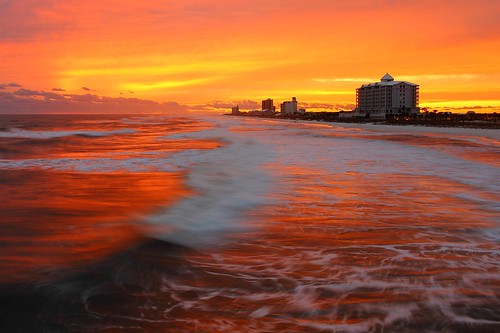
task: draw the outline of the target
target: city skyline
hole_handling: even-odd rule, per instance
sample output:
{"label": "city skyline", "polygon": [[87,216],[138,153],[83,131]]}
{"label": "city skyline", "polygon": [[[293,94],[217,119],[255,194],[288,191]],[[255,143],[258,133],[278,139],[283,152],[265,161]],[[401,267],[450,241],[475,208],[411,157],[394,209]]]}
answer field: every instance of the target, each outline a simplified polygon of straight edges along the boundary
{"label": "city skyline", "polygon": [[138,105],[155,112],[170,108],[175,111],[196,110],[221,110],[237,104],[246,109],[258,108],[262,99],[270,95],[276,100],[286,100],[296,95],[308,110],[338,110],[355,108],[355,89],[366,83],[378,81],[381,73],[389,72],[400,80],[416,82],[420,85],[420,106],[433,109],[447,107],[454,111],[477,109],[491,112],[500,110],[500,63],[496,56],[500,38],[499,5],[493,0],[465,1],[451,1],[407,3],[380,1],[335,2],[320,0],[305,3],[298,1],[202,1],[192,0],[181,2],[167,1],[146,3],[135,1],[101,3],[93,0],[83,3],[72,1],[65,2],[22,0],[3,4],[0,23],[0,111],[27,100],[34,105],[44,104],[47,109],[56,104],[63,111],[83,102],[96,107],[96,112],[104,112],[106,105],[135,109]]}

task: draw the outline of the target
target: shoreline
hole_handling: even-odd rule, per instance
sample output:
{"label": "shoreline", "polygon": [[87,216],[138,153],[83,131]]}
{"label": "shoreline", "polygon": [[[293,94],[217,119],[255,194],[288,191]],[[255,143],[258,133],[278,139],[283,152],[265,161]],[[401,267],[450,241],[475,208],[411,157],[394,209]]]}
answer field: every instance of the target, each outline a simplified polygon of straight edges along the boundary
{"label": "shoreline", "polygon": [[500,130],[500,116],[496,114],[492,114],[493,121],[470,121],[464,120],[460,121],[452,120],[439,120],[417,119],[379,119],[366,119],[362,118],[358,119],[350,118],[337,118],[323,119],[325,118],[322,114],[316,115],[308,114],[304,116],[269,116],[242,114],[222,114],[226,116],[283,120],[314,122],[330,124],[334,123],[338,124],[371,125],[381,126],[382,125],[390,126],[409,127],[448,128],[469,129],[475,129]]}
{"label": "shoreline", "polygon": [[277,117],[242,117],[250,120],[253,119],[272,122],[283,122],[288,123],[292,126],[320,126],[326,128],[342,128],[346,130],[365,130],[370,132],[382,134],[387,133],[395,133],[411,135],[418,135],[424,133],[441,136],[456,135],[467,137],[478,137],[489,141],[492,140],[498,142],[495,144],[500,144],[500,131],[488,128],[483,128],[445,127],[412,125],[392,125],[380,123],[366,122],[341,122],[321,121],[299,120],[295,120]]}

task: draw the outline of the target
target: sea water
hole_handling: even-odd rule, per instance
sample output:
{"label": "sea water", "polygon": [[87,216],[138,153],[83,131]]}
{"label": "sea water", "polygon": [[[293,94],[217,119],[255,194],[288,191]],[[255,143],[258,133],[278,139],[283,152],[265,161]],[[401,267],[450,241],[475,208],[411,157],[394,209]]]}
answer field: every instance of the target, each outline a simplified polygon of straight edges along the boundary
{"label": "sea water", "polygon": [[500,133],[495,130],[480,130],[306,122],[211,115],[160,116],[80,115],[0,115],[0,331],[10,332],[500,332],[500,203]]}

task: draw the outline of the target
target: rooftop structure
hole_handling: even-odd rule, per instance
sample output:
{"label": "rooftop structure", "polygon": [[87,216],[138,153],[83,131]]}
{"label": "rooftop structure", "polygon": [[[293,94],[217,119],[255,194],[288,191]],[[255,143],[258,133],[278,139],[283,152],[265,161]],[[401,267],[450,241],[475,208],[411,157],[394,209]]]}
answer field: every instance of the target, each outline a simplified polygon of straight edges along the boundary
{"label": "rooftop structure", "polygon": [[388,73],[387,73],[381,78],[381,82],[389,82],[394,81],[394,78]]}

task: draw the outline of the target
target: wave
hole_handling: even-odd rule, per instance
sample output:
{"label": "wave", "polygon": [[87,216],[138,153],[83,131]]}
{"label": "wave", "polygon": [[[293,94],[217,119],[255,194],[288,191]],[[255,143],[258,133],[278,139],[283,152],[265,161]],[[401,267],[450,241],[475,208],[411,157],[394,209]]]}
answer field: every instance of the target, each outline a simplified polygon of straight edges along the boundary
{"label": "wave", "polygon": [[[162,241],[145,239],[134,246],[85,266],[47,271],[42,279],[31,283],[9,284],[0,285],[0,332],[62,332],[105,331],[108,326],[122,326],[124,331],[128,331],[131,327],[144,326],[145,319],[137,309],[137,303],[142,301],[141,293],[154,295],[162,286],[166,276],[172,279],[182,277],[186,272],[183,254],[191,250]],[[190,274],[197,274],[190,266]]]}
{"label": "wave", "polygon": [[212,246],[221,242],[221,235],[243,230],[249,226],[244,220],[245,212],[252,208],[265,203],[268,190],[272,180],[271,174],[265,168],[265,164],[271,159],[271,152],[267,147],[250,138],[246,138],[240,133],[233,133],[222,127],[218,127],[210,130],[173,135],[169,138],[185,139],[190,138],[210,138],[223,139],[224,144],[221,148],[204,151],[184,151],[174,154],[169,161],[174,162],[176,166],[185,170],[187,186],[192,189],[193,193],[184,197],[173,206],[141,220],[146,224],[149,236],[192,247]]}
{"label": "wave", "polygon": [[16,128],[12,128],[7,131],[0,131],[0,137],[5,138],[16,138],[39,139],[51,139],[72,136],[98,137],[102,137],[116,135],[129,134],[133,134],[138,131],[134,129],[124,129],[104,131],[81,130],[63,131],[38,131],[28,130]]}
{"label": "wave", "polygon": [[[174,146],[182,142],[192,142],[172,151],[153,150],[156,145],[140,145],[138,150],[152,156],[136,158],[130,154],[122,159],[33,159],[9,163],[45,163],[61,169],[74,167],[86,172],[124,169],[124,174],[116,174],[120,187],[82,175],[81,183],[102,183],[107,191],[116,188],[117,198],[132,198],[144,184],[144,193],[151,193],[147,184],[156,188],[166,175],[132,181],[123,177],[138,169],[180,172],[174,182],[184,189],[166,205],[163,194],[175,192],[168,181],[158,191],[159,200],[153,205],[149,197],[143,199],[151,209],[130,212],[125,223],[139,226],[126,248],[114,248],[112,255],[103,254],[90,264],[49,272],[32,284],[0,287],[0,331],[15,332],[150,331],[215,331],[360,332],[411,331],[498,332],[497,266],[499,234],[497,168],[451,152],[464,146],[456,141],[434,140],[418,132],[408,136],[392,129],[387,134],[365,129],[336,128],[259,120],[211,119],[206,127],[184,123],[180,129],[168,126],[155,131],[141,131],[156,143],[158,137],[172,132],[158,141]],[[26,183],[25,193],[48,192],[33,181],[33,176],[19,173]],[[68,190],[56,183],[57,196],[43,202],[59,203]],[[104,241],[97,244],[106,244],[116,238],[116,231]],[[466,149],[484,149],[475,143],[466,145]],[[80,242],[83,238],[78,228],[72,230]],[[113,200],[102,202],[114,212]],[[102,198],[92,192],[87,197],[98,201]],[[203,139],[215,143],[208,148],[202,145]],[[48,243],[50,249],[69,249],[64,247]],[[12,176],[4,175],[5,179],[19,185]],[[96,234],[103,236],[103,229],[96,229]],[[68,183],[80,188],[73,180],[69,178]],[[232,246],[219,249],[220,243]]]}

